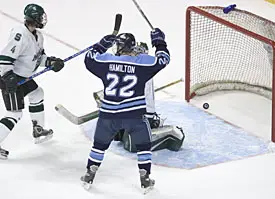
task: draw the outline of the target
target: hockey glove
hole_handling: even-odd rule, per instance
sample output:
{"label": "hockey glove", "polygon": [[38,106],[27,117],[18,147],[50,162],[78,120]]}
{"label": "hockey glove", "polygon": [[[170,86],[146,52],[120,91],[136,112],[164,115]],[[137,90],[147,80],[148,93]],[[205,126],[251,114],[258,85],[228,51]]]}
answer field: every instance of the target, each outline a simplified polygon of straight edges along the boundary
{"label": "hockey glove", "polygon": [[114,45],[116,38],[116,36],[114,35],[107,35],[103,37],[98,43],[94,45],[94,48],[100,52],[100,53],[104,53],[110,48]]}
{"label": "hockey glove", "polygon": [[46,67],[50,67],[50,66],[54,67],[51,69],[55,72],[59,72],[64,66],[64,61],[62,59],[58,58],[51,56],[53,57],[47,57],[45,64]]}
{"label": "hockey glove", "polygon": [[17,77],[15,73],[14,74],[12,70],[9,71],[5,74],[2,76],[2,80],[4,85],[4,89],[5,89],[7,93],[15,93],[17,89]]}
{"label": "hockey glove", "polygon": [[152,30],[151,33],[150,32],[152,46],[155,47],[159,45],[163,45],[167,46],[165,40],[165,35],[159,28],[155,28],[153,32]]}

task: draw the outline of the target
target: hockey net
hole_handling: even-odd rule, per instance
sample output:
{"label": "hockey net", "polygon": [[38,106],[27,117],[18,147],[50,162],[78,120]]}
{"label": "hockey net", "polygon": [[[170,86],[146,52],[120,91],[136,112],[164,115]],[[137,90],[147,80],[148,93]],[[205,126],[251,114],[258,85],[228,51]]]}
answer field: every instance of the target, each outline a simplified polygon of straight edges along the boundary
{"label": "hockey net", "polygon": [[[223,13],[223,7],[209,6],[194,7],[192,6],[187,9],[186,16],[186,60],[185,97],[187,101],[197,95],[203,95],[214,91],[225,90],[243,90],[255,93],[271,99],[275,99],[273,90],[274,80],[274,70],[272,70],[275,63],[274,55],[275,43],[275,23],[249,12],[243,10],[235,9],[227,14]],[[273,100],[272,141],[275,142],[275,103]]]}

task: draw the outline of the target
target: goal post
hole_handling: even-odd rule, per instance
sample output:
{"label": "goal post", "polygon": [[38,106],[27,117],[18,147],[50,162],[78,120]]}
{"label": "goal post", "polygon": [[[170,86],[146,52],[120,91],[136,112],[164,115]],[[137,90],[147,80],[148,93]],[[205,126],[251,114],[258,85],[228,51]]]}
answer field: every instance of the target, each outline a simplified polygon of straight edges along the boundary
{"label": "goal post", "polygon": [[188,103],[194,96],[203,95],[214,91],[229,90],[241,90],[255,93],[272,100],[272,141],[275,142],[275,93],[273,89],[275,85],[275,70],[272,69],[275,65],[275,24],[271,21],[244,10],[235,9],[227,14],[223,13],[223,7],[215,6],[189,6],[186,12],[186,26],[185,89],[185,98]]}

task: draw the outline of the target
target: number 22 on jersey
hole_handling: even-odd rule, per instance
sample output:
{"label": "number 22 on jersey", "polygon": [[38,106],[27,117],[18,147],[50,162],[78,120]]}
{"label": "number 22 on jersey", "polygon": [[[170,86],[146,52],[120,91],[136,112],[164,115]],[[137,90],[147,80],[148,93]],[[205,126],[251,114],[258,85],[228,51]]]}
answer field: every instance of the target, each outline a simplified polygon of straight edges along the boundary
{"label": "number 22 on jersey", "polygon": [[[105,94],[108,96],[115,96],[124,97],[124,98],[133,96],[135,92],[135,91],[131,89],[137,84],[137,77],[134,75],[126,75],[120,78],[117,74],[113,73],[108,73],[107,76],[107,80],[110,80],[110,82],[108,86],[107,86],[105,90]],[[116,86],[121,82],[125,82],[128,83],[124,86],[119,88]]]}

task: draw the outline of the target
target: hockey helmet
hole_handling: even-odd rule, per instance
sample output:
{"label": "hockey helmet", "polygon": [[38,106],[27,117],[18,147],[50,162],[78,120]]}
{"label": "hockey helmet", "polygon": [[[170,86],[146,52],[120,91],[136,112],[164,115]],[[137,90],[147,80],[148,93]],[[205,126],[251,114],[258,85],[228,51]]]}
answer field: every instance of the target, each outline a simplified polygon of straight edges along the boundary
{"label": "hockey helmet", "polygon": [[115,41],[114,49],[114,53],[117,55],[121,55],[123,53],[131,53],[136,45],[136,41],[134,35],[130,33],[122,33],[118,35]]}
{"label": "hockey helmet", "polygon": [[35,28],[39,28],[41,29],[46,25],[47,21],[47,16],[43,8],[40,6],[36,4],[28,4],[25,8],[24,10],[25,20],[32,23],[37,27]]}

